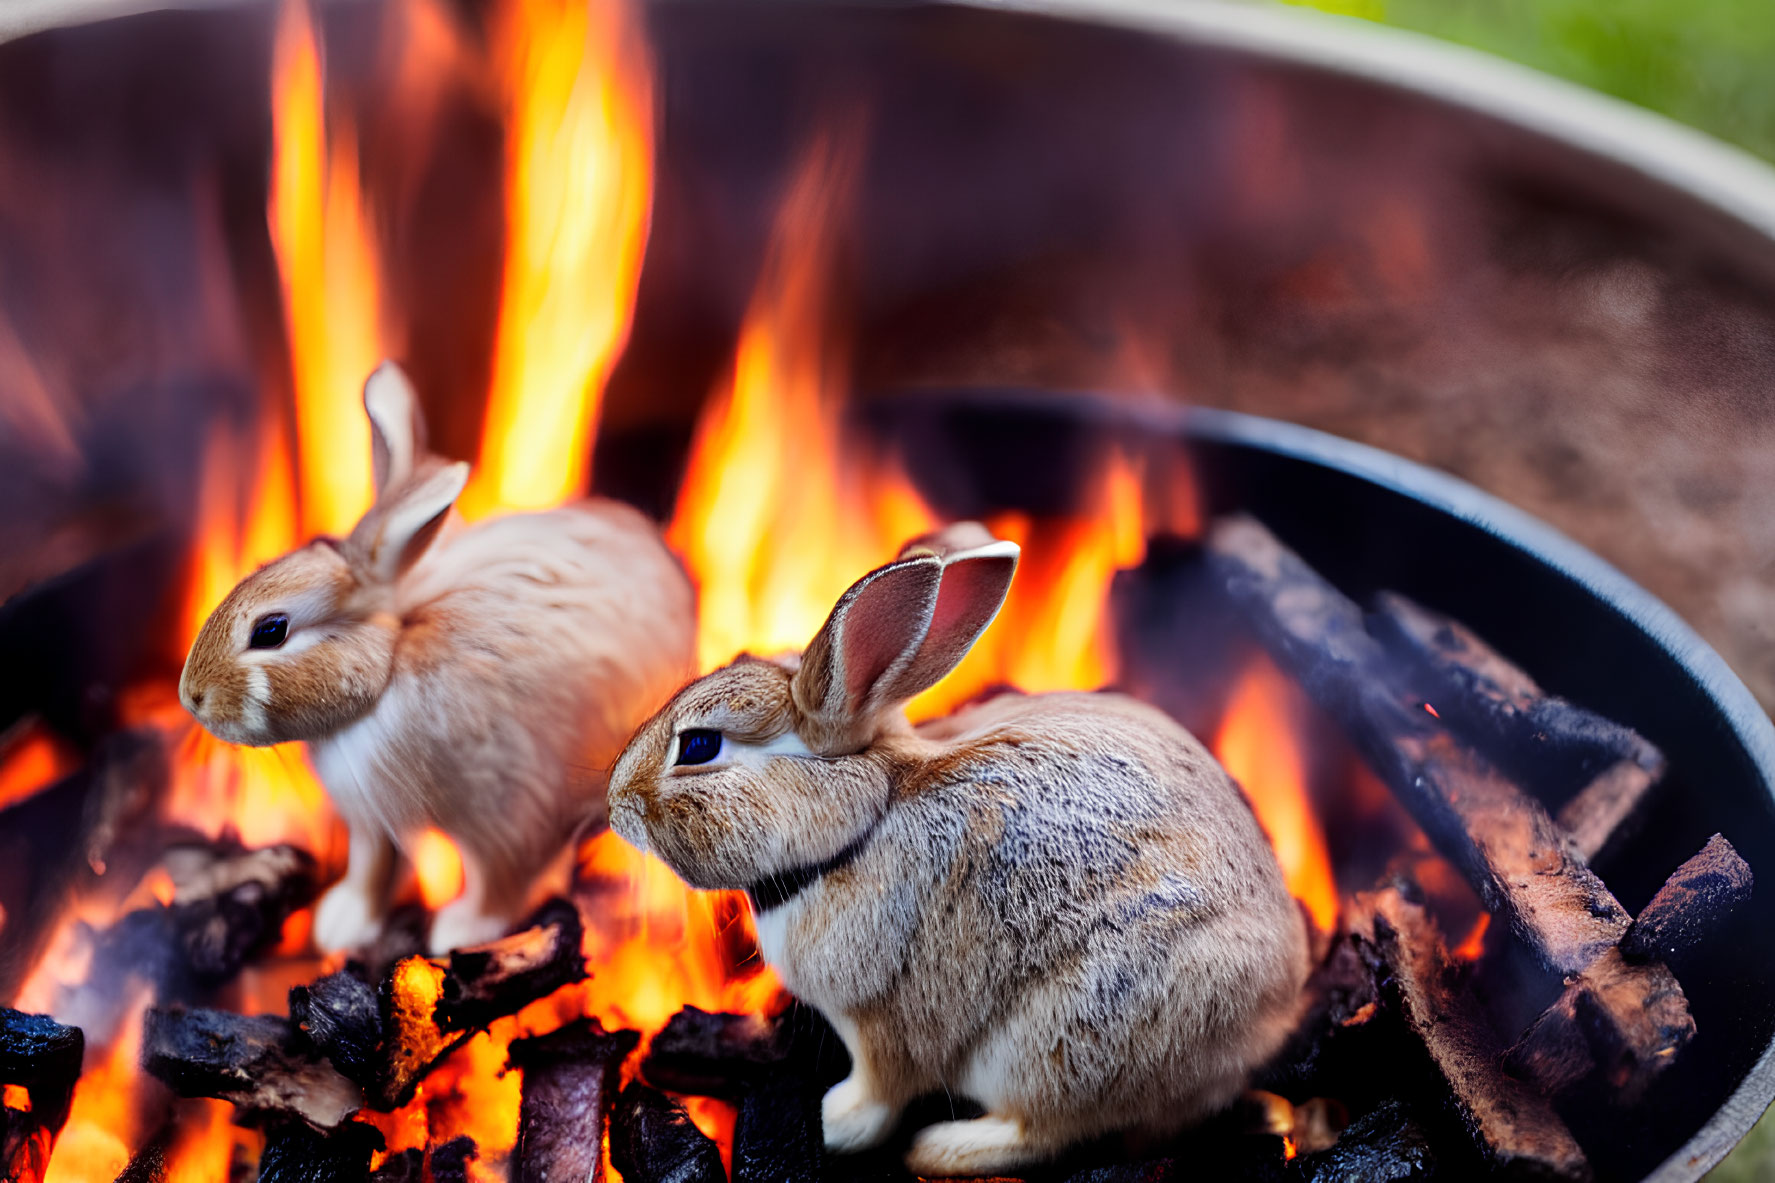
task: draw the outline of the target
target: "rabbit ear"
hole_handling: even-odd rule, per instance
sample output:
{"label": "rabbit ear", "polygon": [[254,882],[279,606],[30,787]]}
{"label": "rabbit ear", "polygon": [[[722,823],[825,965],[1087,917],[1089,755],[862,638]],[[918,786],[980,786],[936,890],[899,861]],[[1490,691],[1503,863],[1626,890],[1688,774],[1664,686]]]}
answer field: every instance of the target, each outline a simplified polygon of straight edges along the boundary
{"label": "rabbit ear", "polygon": [[1014,543],[996,540],[982,528],[969,523],[913,542],[898,560],[871,573],[847,591],[805,653],[791,686],[801,710],[830,721],[853,720],[907,701],[940,680],[958,664],[999,611],[1013,576],[1020,551]]}
{"label": "rabbit ear", "polygon": [[936,607],[943,571],[941,560],[929,554],[897,560],[871,572],[846,591],[804,653],[790,686],[797,705],[807,714],[832,722],[851,720],[889,704],[882,691],[898,681],[894,676],[917,655]]}
{"label": "rabbit ear", "polygon": [[373,509],[360,521],[348,540],[349,552],[365,574],[375,581],[391,582],[411,567],[425,552],[437,536],[446,515],[465,487],[471,467],[464,461],[428,467],[402,487],[386,491]]}
{"label": "rabbit ear", "polygon": [[1001,609],[1018,565],[1020,549],[1015,542],[996,539],[978,523],[962,523],[909,544],[908,551],[919,548],[936,553],[943,566],[939,593],[925,636],[914,657],[900,669],[887,693],[890,701],[906,701],[936,684],[961,662]]}
{"label": "rabbit ear", "polygon": [[372,426],[372,457],[375,488],[379,497],[405,483],[412,473],[425,444],[424,426],[414,388],[405,372],[391,360],[384,360],[367,379],[363,393],[364,405]]}

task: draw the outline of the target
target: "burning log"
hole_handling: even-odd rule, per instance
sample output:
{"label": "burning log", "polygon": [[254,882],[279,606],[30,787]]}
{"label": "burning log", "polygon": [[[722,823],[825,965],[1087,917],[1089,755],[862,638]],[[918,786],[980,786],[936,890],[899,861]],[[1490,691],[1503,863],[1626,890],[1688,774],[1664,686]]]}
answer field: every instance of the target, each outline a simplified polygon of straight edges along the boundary
{"label": "burning log", "polygon": [[1390,986],[1398,1011],[1450,1088],[1461,1121],[1489,1161],[1502,1168],[1550,1178],[1583,1179],[1590,1175],[1586,1157],[1547,1100],[1529,1086],[1506,1075],[1499,1068],[1503,1050],[1470,997],[1450,983],[1451,967],[1443,940],[1421,905],[1411,903],[1395,885],[1358,898],[1350,926],[1379,951],[1392,972]]}
{"label": "burning log", "polygon": [[567,985],[584,979],[587,975],[582,950],[583,922],[576,905],[559,897],[546,903],[530,918],[524,930],[490,944],[452,952],[437,1009],[437,1025],[444,1031],[475,1030]]}
{"label": "burning log", "polygon": [[489,944],[451,953],[449,970],[421,957],[398,962],[377,992],[384,1048],[377,1076],[367,1085],[379,1108],[397,1108],[410,1099],[419,1081],[441,1060],[484,1026],[587,976],[581,946],[583,927],[576,906],[556,899],[543,907],[533,918],[533,927]]}
{"label": "burning log", "polygon": [[1367,630],[1359,609],[1252,519],[1233,517],[1216,525],[1208,540],[1209,561],[1272,654],[1338,722],[1440,850],[1466,877],[1489,912],[1502,918],[1549,971],[1568,979],[1597,966],[1608,988],[1592,992],[1587,1031],[1613,1061],[1632,1065],[1624,1090],[1630,1096],[1670,1063],[1695,1029],[1679,984],[1663,964],[1606,965],[1632,920],[1536,800],[1468,750],[1422,705],[1413,688],[1400,686],[1396,664]]}
{"label": "burning log", "polygon": [[726,1183],[725,1172],[717,1145],[698,1129],[681,1106],[657,1090],[637,1081],[622,1089],[611,1117],[610,1160],[627,1183]]}
{"label": "burning log", "polygon": [[819,1094],[812,1081],[800,1076],[758,1080],[743,1095],[735,1121],[732,1152],[732,1183],[819,1183],[822,1177],[823,1154]]}
{"label": "burning log", "polygon": [[597,1178],[601,1168],[606,1116],[621,1064],[639,1043],[639,1033],[626,1030],[606,1032],[595,1019],[583,1018],[546,1035],[514,1040],[509,1049],[509,1063],[524,1073],[513,1179],[516,1183],[547,1183],[554,1180],[589,1180]]}
{"label": "burning log", "polygon": [[1620,944],[1622,954],[1629,962],[1676,959],[1695,945],[1751,896],[1754,878],[1747,863],[1721,834],[1714,834],[1699,853],[1682,865],[1668,880],[1637,917]]}
{"label": "burning log", "polygon": [[[431,1149],[431,1173],[432,1183],[468,1183],[469,1177],[468,1163],[479,1157],[479,1147],[472,1137],[461,1135]],[[590,1180],[594,1177],[587,1174],[586,1179]]]}
{"label": "burning log", "polygon": [[146,1015],[141,1064],[181,1096],[223,1098],[250,1115],[291,1115],[322,1129],[333,1129],[365,1104],[362,1090],[319,1057],[289,1021],[275,1016],[243,1016],[221,1011],[150,1008]]}
{"label": "burning log", "polygon": [[166,1147],[162,1138],[156,1138],[134,1154],[124,1169],[116,1178],[115,1183],[163,1183],[166,1171]]}
{"label": "burning log", "polygon": [[[1381,593],[1369,628],[1407,667],[1420,695],[1434,706],[1439,718],[1489,761],[1544,801],[1565,801],[1602,779],[1634,786],[1635,791],[1610,796],[1623,821],[1664,771],[1664,757],[1655,747],[1631,729],[1560,698],[1547,695],[1531,677],[1459,623],[1395,593]],[[1639,771],[1630,777],[1623,766]]]}
{"label": "burning log", "polygon": [[298,1120],[278,1124],[268,1131],[258,1173],[258,1183],[361,1183],[370,1177],[369,1166],[372,1154],[385,1146],[384,1138],[375,1128],[359,1122],[345,1122],[332,1131],[318,1131]]}

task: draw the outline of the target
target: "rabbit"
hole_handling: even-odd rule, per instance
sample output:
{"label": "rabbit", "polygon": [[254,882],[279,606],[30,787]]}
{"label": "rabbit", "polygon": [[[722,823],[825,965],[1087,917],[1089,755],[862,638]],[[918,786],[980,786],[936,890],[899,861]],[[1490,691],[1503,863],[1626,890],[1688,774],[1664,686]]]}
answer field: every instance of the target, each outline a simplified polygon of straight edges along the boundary
{"label": "rabbit", "polygon": [[914,1138],[906,1163],[916,1175],[995,1174],[1050,1157],[1069,1143],[1113,1132],[1164,1137],[1228,1104],[1296,1024],[1309,962],[1306,920],[1287,890],[1275,855],[1239,788],[1195,738],[1159,710],[1116,693],[1004,694],[913,729],[900,708],[955,667],[998,613],[1018,563],[1019,549],[969,522],[918,540],[846,591],[798,661],[743,658],[686,686],[630,740],[611,773],[611,827],[661,858],[694,888],[747,890],[762,954],[790,992],[828,1018],[851,1055],[852,1069],[822,1100],[825,1146],[842,1153],[884,1141],[910,1098],[939,1089],[977,1099],[986,1115],[927,1127]]}
{"label": "rabbit", "polygon": [[315,770],[349,830],[348,871],[317,905],[312,932],[322,950],[358,949],[376,937],[387,914],[400,845],[428,825],[448,834],[463,855],[464,889],[434,917],[427,941],[435,954],[500,936],[524,909],[532,882],[578,829],[603,825],[606,772],[627,736],[694,670],[695,596],[687,574],[642,513],[612,501],[590,499],[547,512],[516,514],[461,528],[449,512],[468,479],[468,465],[427,454],[415,392],[398,366],[385,361],[368,380],[362,398],[372,426],[375,502],[345,539],[319,538],[245,577],[210,615],[188,654],[178,689],[184,706],[218,739],[252,746],[304,740]]}

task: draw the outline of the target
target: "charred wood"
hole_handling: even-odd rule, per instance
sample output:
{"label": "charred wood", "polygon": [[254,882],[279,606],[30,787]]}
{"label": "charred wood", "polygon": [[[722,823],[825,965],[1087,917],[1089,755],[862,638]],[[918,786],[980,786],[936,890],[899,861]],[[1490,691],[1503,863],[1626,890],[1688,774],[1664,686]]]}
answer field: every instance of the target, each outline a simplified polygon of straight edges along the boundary
{"label": "charred wood", "polygon": [[545,1035],[514,1040],[509,1049],[509,1063],[523,1072],[522,1096],[512,1178],[515,1183],[552,1183],[564,1180],[595,1180],[601,1177],[606,1114],[616,1089],[621,1064],[639,1043],[639,1033],[625,1029],[607,1033],[595,1019],[583,1018]]}
{"label": "charred wood", "polygon": [[381,1070],[383,1036],[382,1016],[376,988],[359,976],[354,966],[348,965],[346,969],[324,976],[308,986],[294,986],[289,995],[290,1018],[313,1045],[321,1051],[342,1074],[366,1088],[373,1088]]}
{"label": "charred wood", "polygon": [[1635,731],[1560,698],[1547,695],[1531,677],[1457,621],[1427,609],[1396,593],[1381,593],[1369,628],[1403,662],[1418,694],[1434,705],[1439,717],[1486,758],[1544,802],[1564,802],[1624,762],[1644,772],[1642,792],[1664,772],[1664,756]]}
{"label": "charred wood", "polygon": [[490,944],[452,952],[436,1012],[439,1029],[449,1031],[477,1029],[571,983],[583,980],[587,976],[582,948],[583,922],[576,905],[559,897],[546,903],[527,921],[523,930]]}
{"label": "charred wood", "polygon": [[732,1154],[732,1183],[820,1183],[824,1156],[819,1092],[810,1080],[800,1075],[756,1080],[742,1097],[735,1121]]}
{"label": "charred wood", "polygon": [[340,1074],[301,1039],[290,1021],[274,1016],[243,1016],[221,1011],[150,1008],[146,1015],[142,1053],[142,1066],[181,1096],[223,1098],[254,1119],[280,1115],[298,1118],[316,1127],[332,1129],[364,1104],[362,1089]]}
{"label": "charred wood", "polygon": [[425,1156],[423,1150],[412,1148],[387,1156],[382,1166],[370,1175],[371,1183],[425,1183]]}
{"label": "charred wood", "polygon": [[1549,1178],[1583,1180],[1590,1175],[1586,1157],[1545,1097],[1527,1085],[1504,1074],[1500,1066],[1503,1051],[1468,993],[1455,984],[1443,940],[1423,907],[1408,900],[1398,887],[1390,886],[1358,898],[1350,926],[1377,949],[1392,972],[1388,987],[1398,1010],[1451,1090],[1459,1119],[1487,1160],[1505,1170]]}
{"label": "charred wood", "polygon": [[81,1029],[60,1024],[49,1017],[0,1007],[0,1083],[24,1086],[31,1099],[31,1112],[36,1122],[58,1132],[66,1118],[75,1085],[81,1073],[85,1042]]}
{"label": "charred wood", "polygon": [[621,1091],[611,1116],[610,1161],[627,1183],[726,1183],[726,1175],[717,1145],[697,1128],[681,1106],[652,1087],[635,1081]]}
{"label": "charred wood", "polygon": [[1560,829],[1565,833],[1568,849],[1588,863],[1600,856],[1613,842],[1623,839],[1630,830],[1633,818],[1658,781],[1658,773],[1630,760],[1623,760],[1607,768],[1563,805],[1556,818]]}
{"label": "charred wood", "polygon": [[[1216,525],[1207,541],[1210,562],[1273,656],[1296,675],[1310,694],[1341,726],[1442,853],[1464,874],[1489,912],[1502,919],[1548,971],[1567,979],[1581,974],[1615,950],[1632,920],[1536,800],[1461,744],[1397,679],[1394,661],[1366,631],[1358,608],[1253,520],[1233,517]],[[1634,1070],[1628,1089],[1633,1093],[1669,1064],[1694,1030],[1680,986],[1667,968],[1657,963],[1608,970],[1606,990],[1592,991],[1589,1029],[1611,1060],[1625,1047]]]}
{"label": "charred wood", "polygon": [[42,1179],[47,1169],[55,1134],[29,1111],[0,1106],[0,1178],[10,1183],[15,1180],[30,1181]]}
{"label": "charred wood", "polygon": [[1290,1164],[1292,1177],[1306,1183],[1347,1183],[1355,1179],[1367,1183],[1401,1183],[1435,1178],[1437,1165],[1429,1137],[1399,1101],[1388,1101],[1346,1127],[1335,1146],[1299,1157]]}
{"label": "charred wood", "polygon": [[370,1178],[370,1162],[373,1153],[384,1146],[384,1139],[374,1127],[358,1122],[345,1122],[332,1131],[319,1131],[301,1122],[281,1122],[269,1129],[259,1168],[258,1183],[361,1183]]}
{"label": "charred wood", "polygon": [[751,1085],[771,1077],[789,1057],[788,1029],[784,1023],[759,1014],[712,1013],[688,1005],[672,1017],[654,1037],[640,1069],[646,1081],[656,1087],[682,1093],[733,1098],[744,1096]]}
{"label": "charred wood", "polygon": [[115,1183],[162,1183],[166,1172],[166,1149],[163,1140],[156,1138],[133,1155],[124,1169],[116,1178]]}
{"label": "charred wood", "polygon": [[1621,943],[1621,952],[1628,962],[1677,959],[1705,937],[1751,896],[1754,880],[1750,867],[1722,835],[1714,834],[1699,853],[1682,865],[1668,880],[1637,917]]}
{"label": "charred wood", "polygon": [[[480,1157],[478,1145],[471,1136],[462,1135],[431,1148],[431,1183],[468,1183],[469,1177],[468,1163]],[[585,1176],[589,1180],[595,1176]]]}

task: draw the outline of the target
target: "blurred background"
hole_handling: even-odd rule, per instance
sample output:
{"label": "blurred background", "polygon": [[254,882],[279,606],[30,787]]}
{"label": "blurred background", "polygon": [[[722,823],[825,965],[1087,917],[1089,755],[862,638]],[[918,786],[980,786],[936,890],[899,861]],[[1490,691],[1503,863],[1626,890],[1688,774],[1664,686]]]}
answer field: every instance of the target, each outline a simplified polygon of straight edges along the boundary
{"label": "blurred background", "polygon": [[[1298,0],[1303,6],[1414,30],[1509,58],[1670,116],[1770,160],[1775,160],[1775,4],[1767,0]],[[1775,1120],[1766,1115],[1740,1147],[1708,1177],[1723,1183],[1775,1180]]]}

